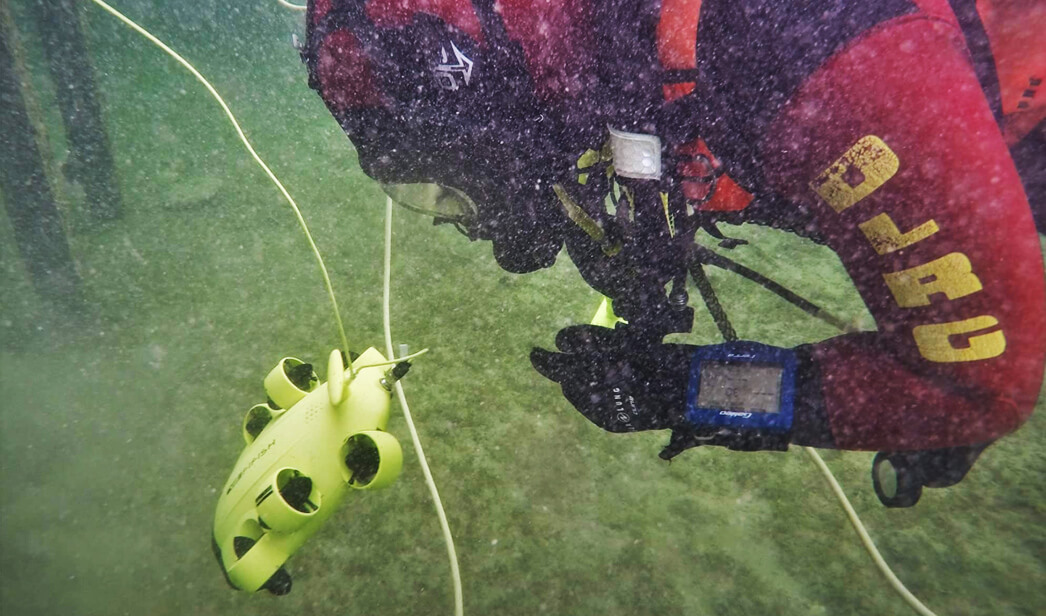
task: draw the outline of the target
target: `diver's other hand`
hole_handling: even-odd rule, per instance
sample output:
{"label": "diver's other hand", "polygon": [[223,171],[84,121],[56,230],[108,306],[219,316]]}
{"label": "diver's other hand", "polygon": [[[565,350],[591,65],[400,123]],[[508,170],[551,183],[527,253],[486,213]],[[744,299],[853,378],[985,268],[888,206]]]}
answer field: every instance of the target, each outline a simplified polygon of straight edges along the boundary
{"label": "diver's other hand", "polygon": [[670,429],[683,423],[689,364],[695,346],[642,342],[630,337],[626,325],[613,329],[588,325],[566,327],[557,334],[555,342],[559,352],[536,348],[531,352],[531,362],[539,373],[562,386],[563,394],[579,412],[596,425],[610,432],[630,432],[654,429]]}

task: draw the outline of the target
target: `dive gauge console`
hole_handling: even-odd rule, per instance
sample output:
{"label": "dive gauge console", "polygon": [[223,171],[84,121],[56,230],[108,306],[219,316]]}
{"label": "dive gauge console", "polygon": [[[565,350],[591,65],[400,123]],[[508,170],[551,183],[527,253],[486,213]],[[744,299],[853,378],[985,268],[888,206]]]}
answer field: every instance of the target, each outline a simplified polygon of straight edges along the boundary
{"label": "dive gauge console", "polygon": [[692,358],[685,415],[688,421],[698,427],[717,426],[742,432],[756,432],[766,435],[787,435],[792,426],[797,364],[795,351],[753,342],[737,341],[717,345],[698,347]]}

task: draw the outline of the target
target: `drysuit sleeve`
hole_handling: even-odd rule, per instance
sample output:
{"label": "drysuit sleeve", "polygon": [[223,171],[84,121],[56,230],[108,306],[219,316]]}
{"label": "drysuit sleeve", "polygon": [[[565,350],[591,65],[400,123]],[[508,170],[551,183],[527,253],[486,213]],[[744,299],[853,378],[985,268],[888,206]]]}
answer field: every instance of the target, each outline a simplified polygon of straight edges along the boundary
{"label": "drysuit sleeve", "polygon": [[838,255],[876,320],[877,331],[832,337],[807,349],[820,377],[820,400],[805,400],[824,410],[836,447],[848,449],[916,450],[985,443],[1018,428],[1031,414],[1041,388],[1046,350],[1046,294],[1040,242],[1016,170],[972,68],[959,31],[950,23],[920,15],[905,15],[882,22],[840,49],[813,71],[775,115],[760,145],[763,175],[771,190],[810,212],[818,233]]}

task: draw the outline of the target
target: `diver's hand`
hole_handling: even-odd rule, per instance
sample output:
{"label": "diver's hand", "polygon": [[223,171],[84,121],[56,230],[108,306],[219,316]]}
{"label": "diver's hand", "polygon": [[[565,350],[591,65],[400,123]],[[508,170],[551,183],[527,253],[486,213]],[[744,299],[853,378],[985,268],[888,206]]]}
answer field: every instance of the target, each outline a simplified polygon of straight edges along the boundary
{"label": "diver's hand", "polygon": [[[564,396],[590,421],[610,432],[630,432],[655,429],[671,429],[671,440],[658,455],[666,461],[688,449],[704,445],[714,445],[740,451],[785,450],[793,434],[787,430],[773,430],[758,426],[729,426],[692,423],[686,416],[686,398],[692,358],[698,346],[646,342],[626,325],[613,329],[579,324],[561,330],[556,338],[557,353],[537,348],[531,352],[531,360],[537,372],[561,385]],[[831,438],[818,440],[811,433],[796,442],[821,446]],[[811,426],[806,424],[804,428],[809,434]]]}
{"label": "diver's hand", "polygon": [[561,330],[556,338],[557,353],[535,347],[531,354],[532,364],[539,373],[562,386],[563,395],[591,422],[610,432],[630,432],[655,429],[670,429],[685,425],[684,412],[690,359],[695,346],[639,342],[628,335],[627,327],[612,329],[588,325],[576,325]]}

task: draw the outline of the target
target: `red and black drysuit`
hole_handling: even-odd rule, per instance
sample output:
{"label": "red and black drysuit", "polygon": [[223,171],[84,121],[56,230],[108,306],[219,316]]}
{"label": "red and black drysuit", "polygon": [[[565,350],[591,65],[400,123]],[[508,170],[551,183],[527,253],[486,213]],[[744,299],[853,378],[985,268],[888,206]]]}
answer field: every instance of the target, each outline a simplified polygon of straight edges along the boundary
{"label": "red and black drysuit", "polygon": [[[877,331],[844,335],[800,348],[801,378],[794,442],[867,450],[922,450],[985,444],[1016,429],[1030,416],[1039,394],[1046,353],[1046,297],[1041,251],[1031,210],[1008,147],[1024,148],[1042,132],[1045,56],[1041,34],[1046,17],[1041,3],[1027,1],[974,6],[960,0],[921,0],[785,2],[770,0],[563,0],[558,2],[459,0],[316,0],[310,3],[307,60],[312,82],[356,145],[364,171],[385,182],[433,181],[461,189],[478,203],[481,215],[473,236],[492,240],[500,265],[517,272],[550,265],[563,241],[588,282],[626,307],[651,288],[661,289],[677,272],[657,278],[664,256],[651,244],[633,251],[649,257],[652,286],[621,274],[620,260],[566,218],[551,186],[575,175],[578,155],[601,146],[607,126],[661,137],[666,164],[660,188],[677,204],[689,200],[698,217],[782,226],[827,244],[838,254],[877,322]],[[672,401],[683,382],[665,357],[679,359],[674,348],[646,372],[610,370],[638,381],[640,405]],[[599,402],[590,390],[571,391],[569,347],[554,362],[568,398],[594,422]],[[713,154],[726,173],[709,196],[707,183],[688,181],[695,153]],[[434,87],[433,70],[450,70],[456,88]]]}

